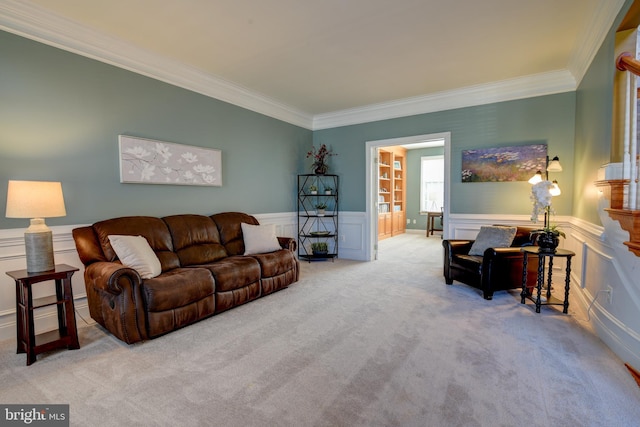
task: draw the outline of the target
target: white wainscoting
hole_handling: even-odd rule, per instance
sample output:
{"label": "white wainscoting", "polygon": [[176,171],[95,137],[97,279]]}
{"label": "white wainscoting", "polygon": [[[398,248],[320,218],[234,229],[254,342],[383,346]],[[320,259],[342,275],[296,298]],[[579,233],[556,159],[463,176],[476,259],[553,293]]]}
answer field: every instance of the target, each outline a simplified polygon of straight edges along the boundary
{"label": "white wainscoting", "polygon": [[[365,240],[367,223],[365,212],[339,212],[338,255],[339,258],[355,260],[365,260],[366,244]],[[261,224],[276,224],[276,228],[278,236],[292,237],[297,238],[297,217],[295,212],[291,213],[261,214],[252,214],[258,219]]]}
{"label": "white wainscoting", "polygon": [[[28,224],[22,229],[10,229],[0,230],[0,340],[11,339],[15,340],[16,334],[16,289],[15,282],[4,272],[25,269],[26,265],[24,238],[23,234]],[[50,227],[53,232],[54,259],[56,264],[66,264],[80,268],[72,277],[72,284],[76,314],[76,323],[80,327],[82,322],[93,323],[89,316],[84,283],[84,268],[78,256],[72,236],[71,230],[81,225]],[[54,306],[37,310],[35,314],[35,329],[37,333],[57,328],[57,312]],[[35,297],[51,295],[55,292],[53,282],[43,282],[33,286],[33,292]]]}
{"label": "white wainscoting", "polygon": [[[566,239],[561,239],[561,246],[576,253],[572,260],[571,273],[570,310],[575,308],[574,319],[588,328],[592,328],[598,335],[623,361],[640,368],[640,274],[640,258],[630,255],[623,243],[624,239],[628,239],[628,234],[619,230],[619,225],[605,221],[605,227],[599,226],[571,217],[554,217],[554,220],[567,235]],[[486,215],[471,215],[451,214],[446,223],[445,237],[462,239],[474,238],[482,225],[500,224],[511,225],[531,225],[529,218],[524,216]],[[554,272],[563,275],[564,264],[554,263]],[[613,289],[611,303],[608,303],[606,291],[609,286]]]}
{"label": "white wainscoting", "polygon": [[[4,272],[26,268],[25,250],[23,233],[28,224],[22,229],[8,229],[0,230],[0,340],[15,339],[16,331],[15,282]],[[84,268],[78,256],[72,236],[72,230],[85,224],[50,227],[53,233],[55,263],[62,263],[77,267],[80,269],[73,275],[72,282],[78,328],[83,323],[94,323],[89,315],[84,282]],[[366,214],[359,212],[341,212],[339,219],[339,257],[344,259],[365,260],[365,244]],[[284,213],[254,214],[261,224],[276,224],[277,235],[297,238],[297,217],[295,212]],[[57,328],[57,318],[55,307],[39,309],[36,313],[36,333]],[[38,297],[53,294],[54,290],[53,283],[42,282],[34,287],[34,295]]]}
{"label": "white wainscoting", "polygon": [[[608,238],[604,228],[569,217],[555,218],[568,237],[560,241],[562,246],[577,253],[572,262],[570,304],[576,309],[575,320],[594,329],[603,341],[624,361],[640,368],[640,330],[638,326],[640,309],[640,276],[633,271],[640,271],[640,258],[632,256],[627,257],[625,248],[620,240],[625,234],[610,230]],[[56,263],[65,263],[80,268],[72,279],[78,326],[83,322],[93,323],[89,316],[83,277],[84,273],[82,264],[79,260],[71,234],[72,229],[82,225],[53,226],[55,259]],[[369,222],[365,212],[341,212],[339,224],[339,258],[366,261],[366,248]],[[474,238],[482,225],[498,224],[517,225],[530,225],[529,218],[524,216],[486,215],[470,215],[452,214],[446,219],[445,238]],[[23,229],[0,230],[0,272],[22,269],[26,266],[24,250]],[[15,339],[15,282],[5,274],[0,274],[0,340]],[[263,224],[276,224],[278,235],[292,237],[297,236],[297,215],[293,212],[254,215]],[[37,331],[56,328],[56,314],[54,309],[42,309],[37,312]],[[53,286],[36,286],[35,291],[37,296],[53,292]],[[612,286],[612,303],[608,302],[604,290]],[[558,270],[564,267],[556,263]],[[616,227],[608,223],[607,227]]]}

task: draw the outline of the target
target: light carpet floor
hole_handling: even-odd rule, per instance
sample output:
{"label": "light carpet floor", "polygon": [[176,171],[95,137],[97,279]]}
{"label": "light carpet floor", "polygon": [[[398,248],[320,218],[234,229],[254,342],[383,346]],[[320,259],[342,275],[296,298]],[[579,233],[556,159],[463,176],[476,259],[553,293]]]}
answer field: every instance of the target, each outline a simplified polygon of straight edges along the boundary
{"label": "light carpet floor", "polygon": [[125,345],[94,324],[79,329],[81,350],[58,351],[38,356],[38,362],[26,368],[24,354],[16,355],[14,341],[0,342],[0,403],[69,403],[72,426],[640,426],[640,390],[621,362],[588,328],[571,307],[569,316],[547,306],[537,315],[531,305],[520,305],[518,291],[498,292],[490,302],[483,299],[479,291],[457,282],[447,287],[442,276],[442,250],[440,237],[408,234],[380,242],[381,260],[373,262],[346,261],[302,263],[301,280],[289,288],[141,345]]}

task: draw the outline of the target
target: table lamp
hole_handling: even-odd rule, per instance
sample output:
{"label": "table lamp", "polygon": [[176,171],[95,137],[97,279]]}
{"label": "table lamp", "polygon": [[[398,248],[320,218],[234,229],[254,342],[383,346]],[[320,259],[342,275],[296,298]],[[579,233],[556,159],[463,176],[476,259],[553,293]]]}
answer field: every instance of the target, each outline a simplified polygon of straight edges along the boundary
{"label": "table lamp", "polygon": [[6,212],[6,218],[31,218],[29,227],[25,232],[26,261],[28,272],[39,272],[53,270],[55,265],[51,229],[45,224],[44,217],[60,217],[66,215],[61,182],[29,181],[16,181],[10,180],[8,184]]}

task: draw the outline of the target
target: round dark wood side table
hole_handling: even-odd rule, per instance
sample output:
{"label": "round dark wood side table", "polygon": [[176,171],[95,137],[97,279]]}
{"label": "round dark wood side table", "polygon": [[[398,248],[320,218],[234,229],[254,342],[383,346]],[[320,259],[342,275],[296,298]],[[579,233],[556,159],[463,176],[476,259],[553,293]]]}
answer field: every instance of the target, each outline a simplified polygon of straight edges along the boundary
{"label": "round dark wood side table", "polygon": [[[569,301],[571,260],[575,253],[571,251],[563,249],[557,249],[553,252],[540,250],[538,246],[528,246],[521,249],[524,255],[523,262],[523,274],[521,298],[521,304],[525,304],[527,298],[535,303],[536,313],[540,313],[540,307],[543,305],[562,305],[564,314],[568,313]],[[564,300],[559,300],[551,295],[553,260],[557,257],[566,259]],[[528,294],[526,286],[527,280],[527,270],[528,256],[538,256],[537,285],[537,294],[535,297]],[[546,302],[541,301],[542,289],[546,287]],[[548,265],[545,285],[545,265],[548,260]]]}

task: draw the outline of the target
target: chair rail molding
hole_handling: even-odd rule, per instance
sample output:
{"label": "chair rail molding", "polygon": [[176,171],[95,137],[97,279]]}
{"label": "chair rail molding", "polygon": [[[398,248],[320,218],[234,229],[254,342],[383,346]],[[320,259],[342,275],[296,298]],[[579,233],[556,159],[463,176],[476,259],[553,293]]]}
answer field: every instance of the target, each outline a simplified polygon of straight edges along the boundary
{"label": "chair rail molding", "polygon": [[[26,268],[24,232],[28,224],[23,228],[15,229],[0,229],[0,340],[15,339],[16,334],[15,299],[15,282],[3,272]],[[56,263],[64,263],[81,269],[73,277],[72,282],[78,327],[81,327],[81,322],[93,323],[89,314],[84,281],[84,267],[79,258],[72,235],[72,229],[91,224],[76,224],[61,226],[50,226],[53,232],[54,255]],[[341,212],[339,227],[340,232],[339,243],[339,251],[341,259],[365,260],[366,213],[362,212]],[[275,224],[278,236],[297,237],[297,216],[295,212],[253,214],[261,224]],[[54,329],[57,325],[57,314],[55,309],[50,310],[44,309],[39,313],[38,322],[43,328]]]}
{"label": "chair rail molding", "polygon": [[[26,268],[26,261],[24,235],[27,223],[23,229],[0,229],[0,340],[15,339],[16,335],[16,307],[15,282],[4,273],[7,271],[18,270]],[[82,225],[70,225],[68,226],[50,226],[53,233],[54,256],[56,264],[64,263],[81,269],[73,276],[72,283],[75,309],[78,315],[76,321],[80,328],[84,319],[90,319],[86,296],[86,291],[84,283],[84,267],[78,256],[72,234],[72,229]],[[57,329],[57,311],[53,308],[41,309],[38,318],[38,325],[47,329]],[[46,290],[38,289],[34,292],[46,292]]]}
{"label": "chair rail molding", "polygon": [[[561,246],[576,253],[572,263],[571,278],[570,315],[579,323],[592,330],[624,361],[633,366],[640,366],[640,318],[637,314],[640,310],[640,276],[636,279],[640,264],[640,260],[622,244],[628,234],[602,210],[601,216],[602,226],[591,223],[575,217],[553,217],[567,235],[566,239],[561,239]],[[468,239],[474,238],[482,225],[500,224],[511,225],[531,225],[530,217],[522,215],[450,214],[448,219],[446,232],[449,238]],[[608,302],[603,296],[609,285],[612,289],[612,303]]]}

